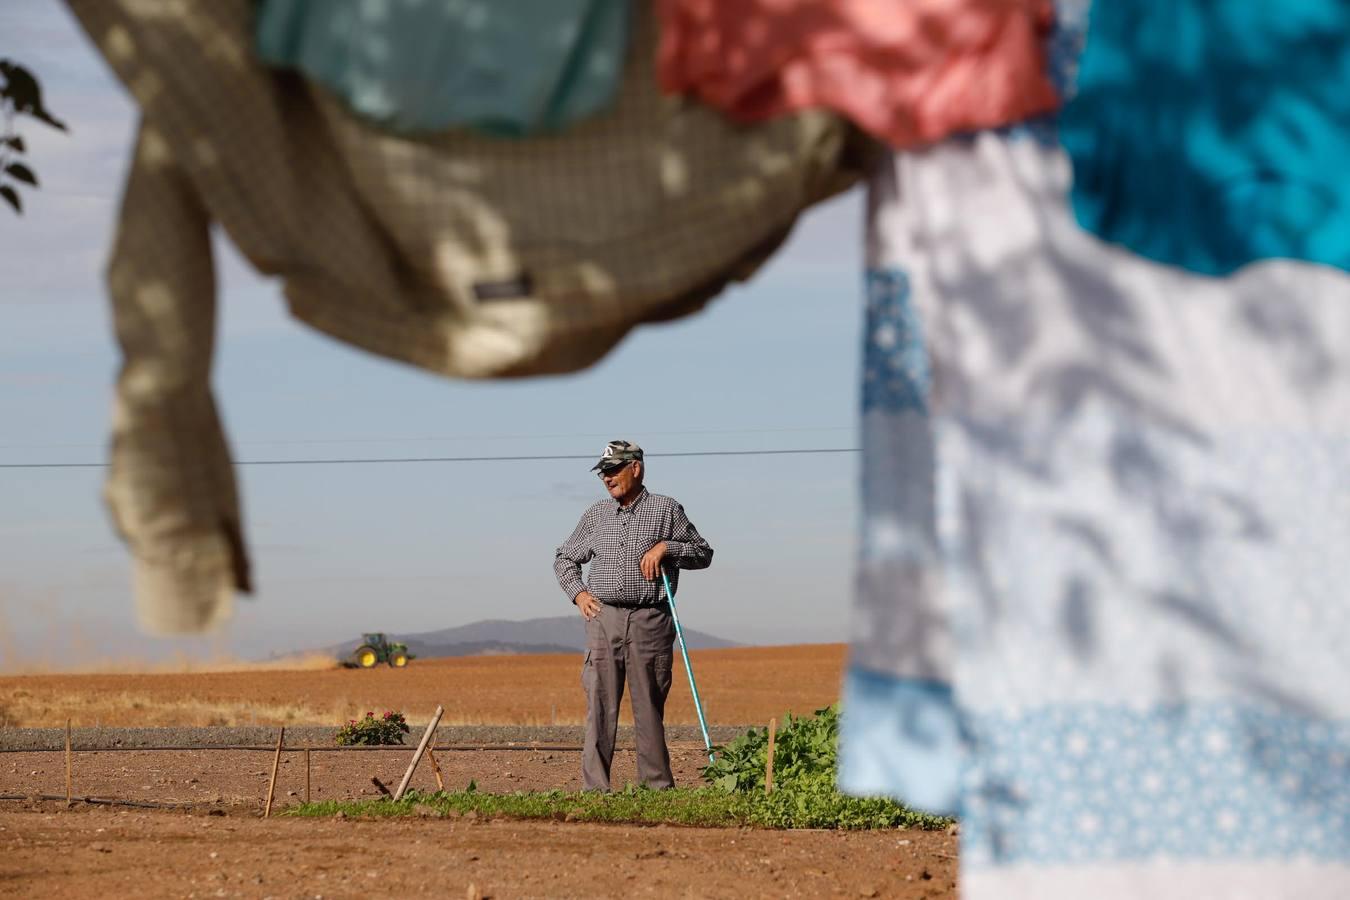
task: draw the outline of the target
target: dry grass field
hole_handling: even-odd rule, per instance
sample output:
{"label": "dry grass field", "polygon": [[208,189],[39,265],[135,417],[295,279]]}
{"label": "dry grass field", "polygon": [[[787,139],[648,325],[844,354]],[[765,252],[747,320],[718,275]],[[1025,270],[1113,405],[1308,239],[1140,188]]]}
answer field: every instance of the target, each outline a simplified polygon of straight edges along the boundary
{"label": "dry grass field", "polygon": [[[70,719],[77,726],[122,727],[271,724],[337,725],[366,711],[402,710],[413,723],[426,721],[437,704],[445,707],[445,724],[580,724],[585,710],[580,684],[581,654],[535,656],[490,656],[415,661],[406,669],[343,670],[333,661],[303,659],[284,664],[214,666],[210,671],[17,675],[0,677],[0,727],[58,727]],[[758,724],[786,712],[805,714],[837,700],[845,653],[843,644],[696,651],[691,656],[709,724]],[[688,683],[677,651],[675,679],[667,711],[667,723],[689,724],[697,722]],[[632,723],[625,702],[624,723]]]}

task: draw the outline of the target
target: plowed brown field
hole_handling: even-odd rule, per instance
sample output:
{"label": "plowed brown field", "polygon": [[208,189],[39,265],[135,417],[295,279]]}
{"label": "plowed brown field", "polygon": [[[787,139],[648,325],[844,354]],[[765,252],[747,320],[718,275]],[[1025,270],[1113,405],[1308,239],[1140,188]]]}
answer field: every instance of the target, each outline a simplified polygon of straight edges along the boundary
{"label": "plowed brown field", "polygon": [[[450,896],[455,897],[876,897],[950,900],[957,895],[957,837],[947,832],[880,830],[859,833],[654,827],[452,817],[379,821],[257,818],[270,779],[269,753],[237,750],[128,751],[74,753],[74,793],[193,804],[192,812],[131,810],[38,801],[7,802],[0,810],[0,895],[191,897],[195,896],[292,897]],[[561,656],[485,657],[416,661],[406,670],[279,669],[137,674],[26,675],[0,678],[0,722],[26,726],[92,725],[123,726],[277,723],[329,724],[368,709],[397,708],[422,721],[438,703],[447,709],[446,724],[535,724],[580,722],[582,713],[579,654]],[[713,724],[756,724],[788,711],[807,713],[836,700],[845,653],[840,644],[701,651],[693,657],[707,711]],[[578,787],[579,754],[571,750],[437,751],[447,788],[475,781],[485,792]],[[301,752],[283,752],[275,786],[280,809],[299,801],[311,780],[315,799],[373,797],[372,774],[392,784],[410,758],[407,750],[315,753],[310,780]],[[60,752],[14,752],[0,758],[0,795],[62,794],[66,772]],[[705,755],[700,744],[672,746],[672,761],[680,784],[697,784]],[[681,670],[672,693],[668,722],[694,722],[692,698]],[[625,748],[615,758],[614,782],[625,785],[635,777],[633,753]],[[431,791],[434,777],[423,764],[412,785]]]}
{"label": "plowed brown field", "polygon": [[[585,710],[580,684],[581,654],[526,656],[488,656],[413,661],[406,670],[381,667],[369,671],[307,668],[135,674],[43,674],[0,677],[0,724],[15,727],[60,727],[70,718],[78,726],[129,726],[288,724],[335,725],[367,711],[403,710],[412,722],[425,721],[437,704],[445,708],[444,724],[580,724]],[[843,644],[696,651],[691,656],[709,724],[761,723],[787,712],[806,714],[837,700],[845,653]],[[690,688],[679,661],[665,721],[672,724],[696,723]],[[625,704],[624,723],[632,723]]]}
{"label": "plowed brown field", "polygon": [[380,820],[309,820],[123,811],[100,808],[66,811],[52,803],[0,809],[0,896],[111,897],[382,898],[386,897],[515,898],[898,898],[902,900],[951,900],[957,896],[956,838],[944,833],[883,830],[857,833],[622,826],[556,822],[448,819]]}

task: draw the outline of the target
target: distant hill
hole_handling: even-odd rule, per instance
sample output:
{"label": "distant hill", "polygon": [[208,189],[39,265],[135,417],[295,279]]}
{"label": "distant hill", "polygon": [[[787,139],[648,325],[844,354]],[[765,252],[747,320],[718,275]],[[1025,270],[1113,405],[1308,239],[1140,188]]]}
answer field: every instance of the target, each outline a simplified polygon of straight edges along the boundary
{"label": "distant hill", "polygon": [[[581,652],[585,649],[585,625],[579,615],[520,620],[485,620],[455,627],[419,633],[401,634],[389,633],[390,640],[405,642],[413,655],[424,658],[509,654],[540,654]],[[684,634],[688,649],[710,649],[734,647],[743,645],[686,627]],[[325,648],[322,651],[344,656],[360,644],[360,638],[359,634],[349,642]]]}
{"label": "distant hill", "polygon": [[405,640],[411,653],[419,658],[431,658],[488,655],[553,654],[568,654],[576,652],[576,648],[557,644],[532,644],[497,641],[471,641],[442,644],[438,643],[426,643],[416,640]]}

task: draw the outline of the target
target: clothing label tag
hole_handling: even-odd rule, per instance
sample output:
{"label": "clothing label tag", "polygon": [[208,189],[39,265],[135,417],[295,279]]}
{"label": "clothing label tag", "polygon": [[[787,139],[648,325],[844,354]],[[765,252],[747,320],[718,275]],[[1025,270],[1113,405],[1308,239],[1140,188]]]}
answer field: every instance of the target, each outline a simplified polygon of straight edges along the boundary
{"label": "clothing label tag", "polygon": [[515,278],[507,280],[488,282],[476,282],[473,286],[474,295],[478,301],[488,301],[527,297],[533,293],[533,286],[532,279],[528,273],[523,273]]}

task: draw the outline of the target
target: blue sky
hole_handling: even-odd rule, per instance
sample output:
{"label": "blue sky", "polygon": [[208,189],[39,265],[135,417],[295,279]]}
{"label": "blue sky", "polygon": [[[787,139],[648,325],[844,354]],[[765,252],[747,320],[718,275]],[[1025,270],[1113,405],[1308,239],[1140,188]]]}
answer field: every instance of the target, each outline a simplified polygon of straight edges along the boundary
{"label": "blue sky", "polygon": [[[748,642],[842,640],[846,635],[857,506],[857,455],[658,458],[660,452],[857,446],[856,387],[861,324],[860,193],[855,191],[805,216],[787,247],[750,284],[733,289],[700,314],[676,323],[638,329],[601,363],[577,375],[499,384],[448,381],[341,346],[286,317],[277,286],[252,274],[224,242],[218,242],[222,316],[214,387],[237,459],[554,454],[597,454],[610,437],[638,441],[651,453],[648,486],[679,498],[717,552],[713,567],[683,582],[681,616],[691,626]],[[254,656],[344,639],[361,630],[420,631],[489,618],[526,618],[572,612],[551,575],[552,553],[601,489],[584,461],[242,467],[239,473],[259,590],[224,632],[206,640],[149,640],[136,634],[130,611],[127,558],[101,507],[99,469],[0,469],[0,668],[186,655]],[[68,136],[25,122],[21,130],[43,187],[27,193],[24,217],[0,214],[0,463],[101,461],[105,455],[111,386],[117,363],[101,279],[134,121],[133,106],[61,6],[44,0],[8,0],[0,10],[0,55],[15,58],[41,76],[49,107],[71,126]]]}

